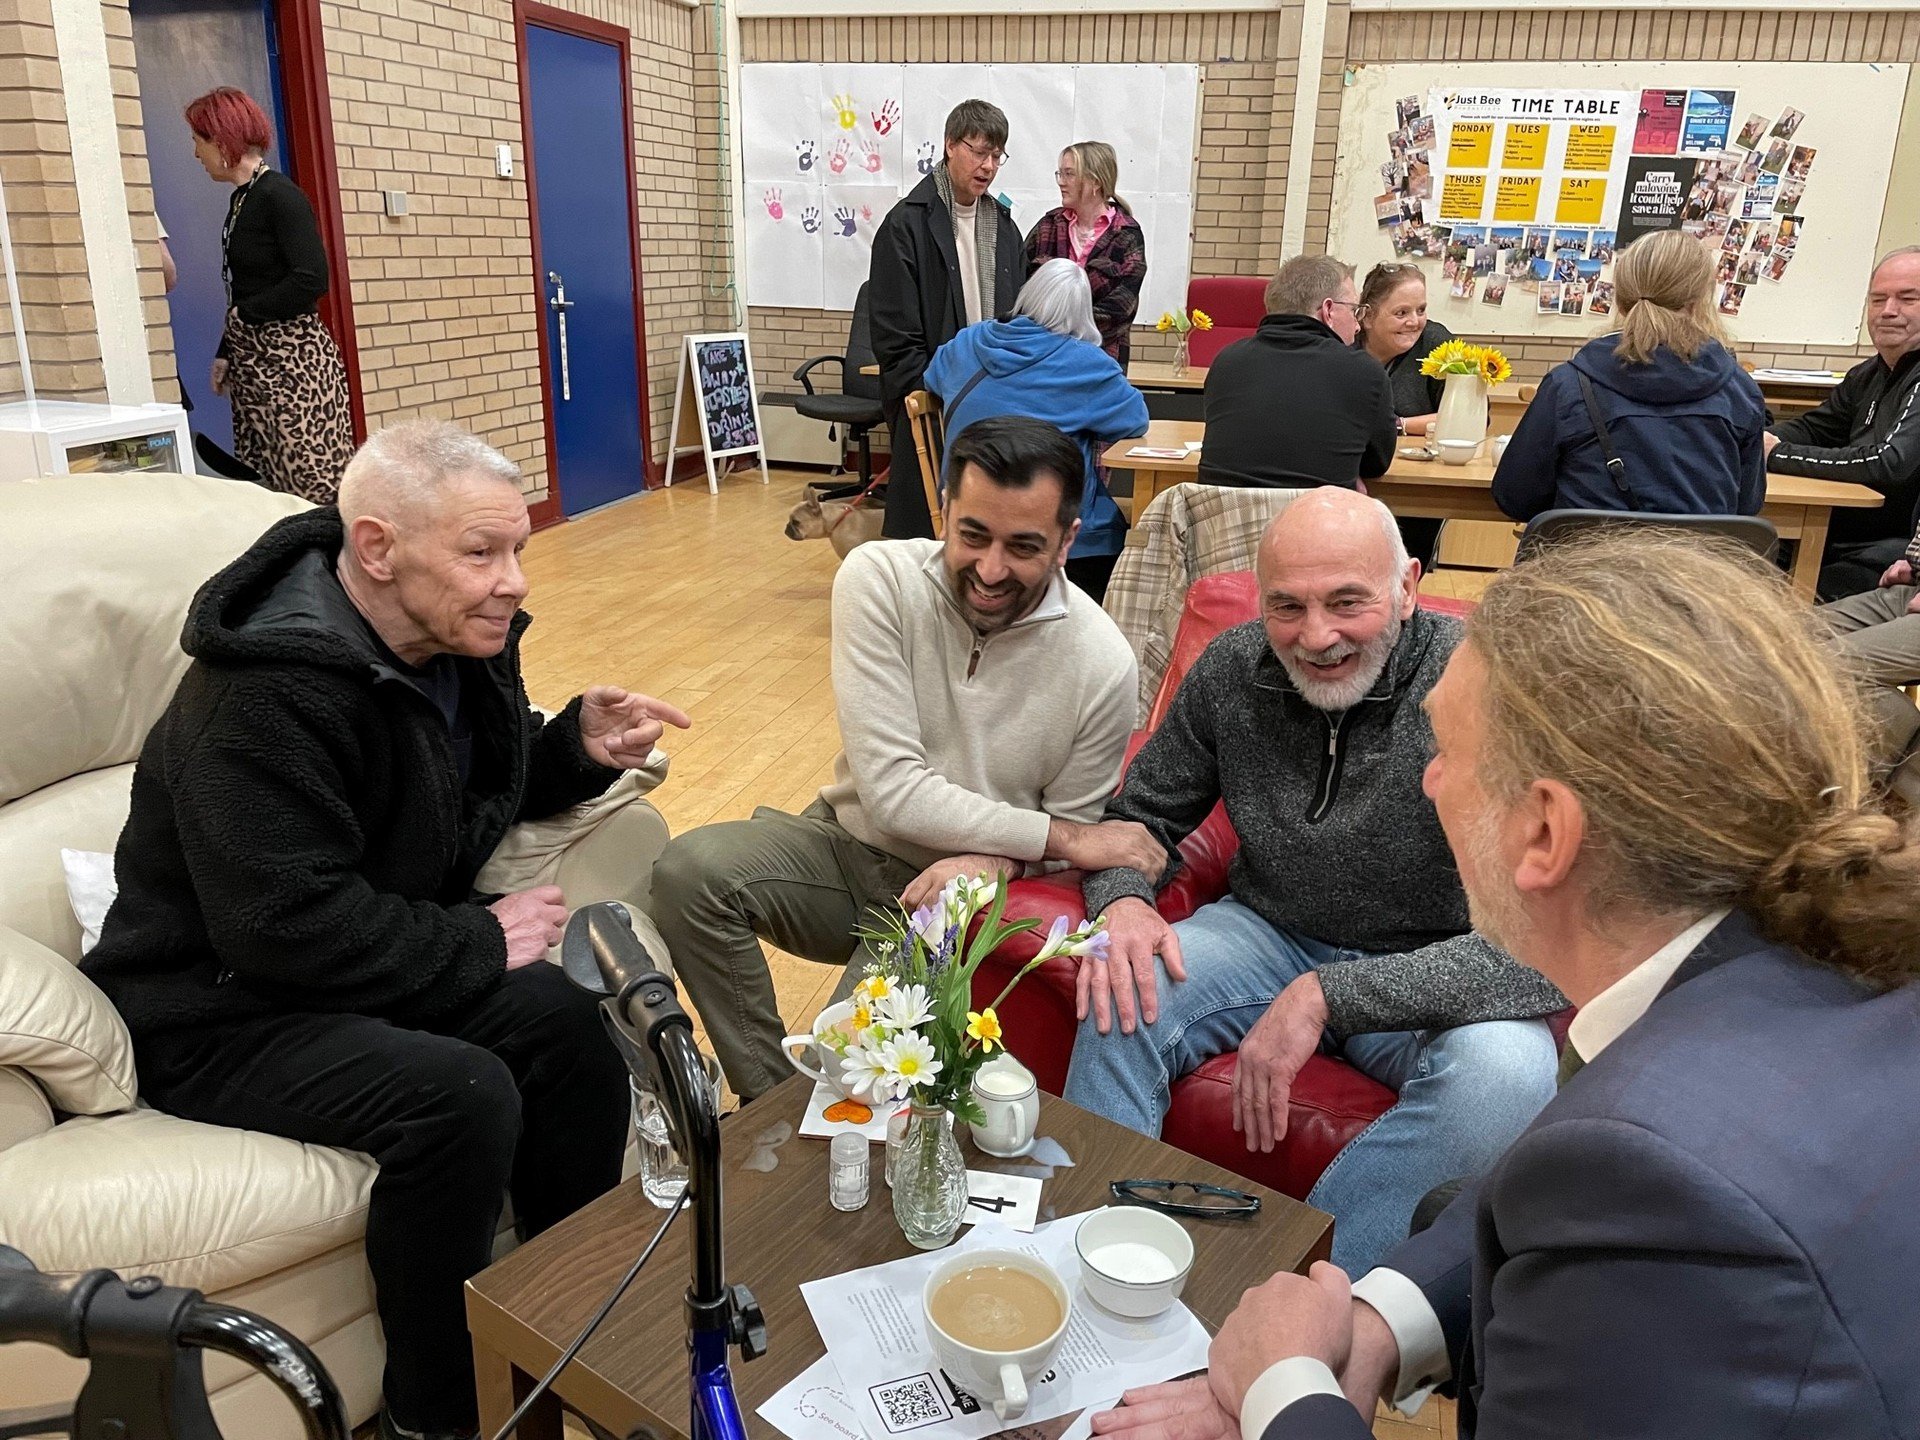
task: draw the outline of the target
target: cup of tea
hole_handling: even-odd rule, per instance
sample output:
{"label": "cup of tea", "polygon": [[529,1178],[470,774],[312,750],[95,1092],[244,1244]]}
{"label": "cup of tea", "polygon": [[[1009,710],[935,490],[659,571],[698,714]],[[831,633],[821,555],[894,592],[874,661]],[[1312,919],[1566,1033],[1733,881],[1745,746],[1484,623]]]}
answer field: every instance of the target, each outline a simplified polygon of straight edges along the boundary
{"label": "cup of tea", "polygon": [[857,1006],[851,1001],[842,1001],[828,1006],[819,1013],[809,1034],[787,1035],[782,1041],[782,1049],[796,1071],[826,1085],[838,1098],[847,1098],[851,1092],[841,1077],[841,1061],[855,1033],[853,1018]]}
{"label": "cup of tea", "polygon": [[970,1089],[985,1118],[970,1127],[975,1144],[983,1153],[1000,1158],[1017,1158],[1029,1154],[1033,1149],[1040,1108],[1036,1077],[1012,1056],[1004,1054],[977,1069]]}
{"label": "cup of tea", "polygon": [[954,1382],[984,1402],[1005,1422],[1020,1418],[1029,1406],[1029,1386],[1047,1372],[1066,1330],[1071,1312],[1070,1292],[1057,1273],[1035,1257],[1015,1250],[982,1248],[955,1255],[934,1268],[922,1290],[927,1333],[938,1362]]}

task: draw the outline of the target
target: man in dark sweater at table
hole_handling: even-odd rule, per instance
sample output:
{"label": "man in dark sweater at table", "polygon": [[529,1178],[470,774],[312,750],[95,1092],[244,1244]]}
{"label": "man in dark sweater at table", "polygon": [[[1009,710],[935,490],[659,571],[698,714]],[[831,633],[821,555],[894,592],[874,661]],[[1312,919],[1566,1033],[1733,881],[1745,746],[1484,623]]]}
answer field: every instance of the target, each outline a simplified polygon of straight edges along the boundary
{"label": "man in dark sweater at table", "polygon": [[1540,1019],[1566,1003],[1552,985],[1471,932],[1466,896],[1422,777],[1434,750],[1424,703],[1463,633],[1460,621],[1415,608],[1420,566],[1408,558],[1390,513],[1375,499],[1323,487],[1285,507],[1263,535],[1256,562],[1263,617],[1219,634],[1184,679],[1167,717],[1136,757],[1104,818],[1143,824],[1171,858],[1161,884],[1179,873],[1178,846],[1222,800],[1240,842],[1227,895],[1172,926],[1154,908],[1155,886],[1139,871],[1109,869],[1084,878],[1086,914],[1104,916],[1112,943],[1108,959],[1083,962],[1079,977],[1080,1026],[1063,1094],[1075,1104],[1147,1134],[1159,1134],[1175,1078],[1237,1048],[1232,1111],[1249,1147],[1269,1151],[1287,1132],[1289,1091],[1301,1067],[1316,1051],[1338,1055],[1398,1093],[1398,1104],[1336,1156],[1307,1199],[1337,1219],[1331,1259],[1357,1276],[1406,1235],[1415,1204],[1438,1183],[1485,1170],[1554,1094],[1554,1040]]}
{"label": "man in dark sweater at table", "polygon": [[1920,246],[1908,246],[1885,255],[1870,276],[1865,322],[1877,355],[1855,366],[1819,407],[1777,426],[1764,437],[1769,472],[1865,485],[1887,497],[1880,508],[1834,508],[1818,586],[1820,599],[1831,602],[1888,584],[1889,568],[1904,559],[1920,499]]}
{"label": "man in dark sweater at table", "polygon": [[1329,256],[1299,256],[1283,263],[1265,290],[1266,313],[1254,335],[1225,347],[1209,369],[1204,395],[1205,442],[1196,478],[1209,485],[1279,488],[1331,485],[1354,489],[1358,480],[1383,475],[1394,457],[1396,426],[1389,382],[1382,367],[1367,354],[1350,348],[1358,330],[1358,298],[1352,267]]}

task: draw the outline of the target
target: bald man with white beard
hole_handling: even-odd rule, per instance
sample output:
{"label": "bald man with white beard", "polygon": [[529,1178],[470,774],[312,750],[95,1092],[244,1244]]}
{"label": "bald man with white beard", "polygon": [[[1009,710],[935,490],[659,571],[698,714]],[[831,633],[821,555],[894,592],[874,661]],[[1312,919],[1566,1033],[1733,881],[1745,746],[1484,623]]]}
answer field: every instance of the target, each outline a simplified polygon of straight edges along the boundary
{"label": "bald man with white beard", "polygon": [[1565,1005],[1556,988],[1470,931],[1466,899],[1433,806],[1420,789],[1433,738],[1421,705],[1462,636],[1460,622],[1416,608],[1420,565],[1408,557],[1391,514],[1377,500],[1330,486],[1298,498],[1271,521],[1257,552],[1262,617],[1218,635],[1185,678],[1166,719],[1135,758],[1104,819],[1142,824],[1172,858],[1159,886],[1179,873],[1178,846],[1223,799],[1240,841],[1226,896],[1172,925],[1154,907],[1155,886],[1141,873],[1116,868],[1085,877],[1086,914],[1106,917],[1111,958],[1081,962],[1080,1025],[1064,1094],[1069,1101],[1147,1134],[1159,1134],[1173,1080],[1236,1048],[1234,1121],[1250,1149],[1269,1151],[1286,1136],[1291,1083],[1316,1050],[1339,1055],[1399,1094],[1398,1104],[1337,1156],[1307,1198],[1337,1217],[1332,1260],[1357,1274],[1405,1234],[1414,1206],[1434,1185],[1483,1170],[1552,1096],[1556,1062],[1552,1037],[1539,1018]]}
{"label": "bald man with white beard", "polygon": [[203,588],[190,609],[182,644],[194,660],[138,758],[129,817],[114,859],[120,893],[83,968],[114,1002],[132,1034],[145,1100],[185,1118],[364,1152],[380,1165],[367,1212],[366,1250],[387,1347],[382,1437],[469,1435],[477,1416],[461,1286],[488,1263],[505,1193],[525,1235],[547,1228],[617,1183],[628,1128],[626,1070],[602,1032],[596,1004],[545,962],[574,900],[554,884],[483,894],[490,861],[521,822],[542,821],[562,852],[610,812],[596,805],[625,772],[649,767],[663,725],[689,723],[675,707],[610,686],[592,687],[550,720],[530,708],[518,670],[528,517],[517,467],[474,435],[425,419],[377,433],[348,464],[337,505],[285,518]]}

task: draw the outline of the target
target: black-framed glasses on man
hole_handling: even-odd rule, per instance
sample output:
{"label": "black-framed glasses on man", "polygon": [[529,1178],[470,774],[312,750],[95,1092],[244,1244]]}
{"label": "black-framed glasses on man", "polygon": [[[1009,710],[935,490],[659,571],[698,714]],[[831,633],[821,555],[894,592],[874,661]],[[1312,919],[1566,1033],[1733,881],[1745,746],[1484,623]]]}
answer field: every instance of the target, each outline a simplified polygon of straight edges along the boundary
{"label": "black-framed glasses on man", "polygon": [[1326,303],[1342,306],[1352,311],[1356,316],[1366,308],[1360,301],[1349,301],[1330,297]]}
{"label": "black-framed glasses on man", "polygon": [[963,140],[957,143],[980,159],[998,167],[1004,165],[1008,158],[1007,152],[1003,150],[982,148],[972,142]]}

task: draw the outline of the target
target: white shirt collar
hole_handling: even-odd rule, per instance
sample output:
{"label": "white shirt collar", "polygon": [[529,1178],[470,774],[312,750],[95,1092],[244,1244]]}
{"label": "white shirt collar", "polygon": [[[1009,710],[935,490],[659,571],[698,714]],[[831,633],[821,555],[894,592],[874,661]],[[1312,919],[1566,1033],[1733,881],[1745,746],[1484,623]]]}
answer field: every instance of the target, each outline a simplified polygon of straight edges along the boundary
{"label": "white shirt collar", "polygon": [[1731,909],[1721,909],[1702,917],[1582,1007],[1569,1026],[1568,1039],[1585,1062],[1590,1062],[1643,1016],[1673,975],[1713,929],[1729,916]]}

